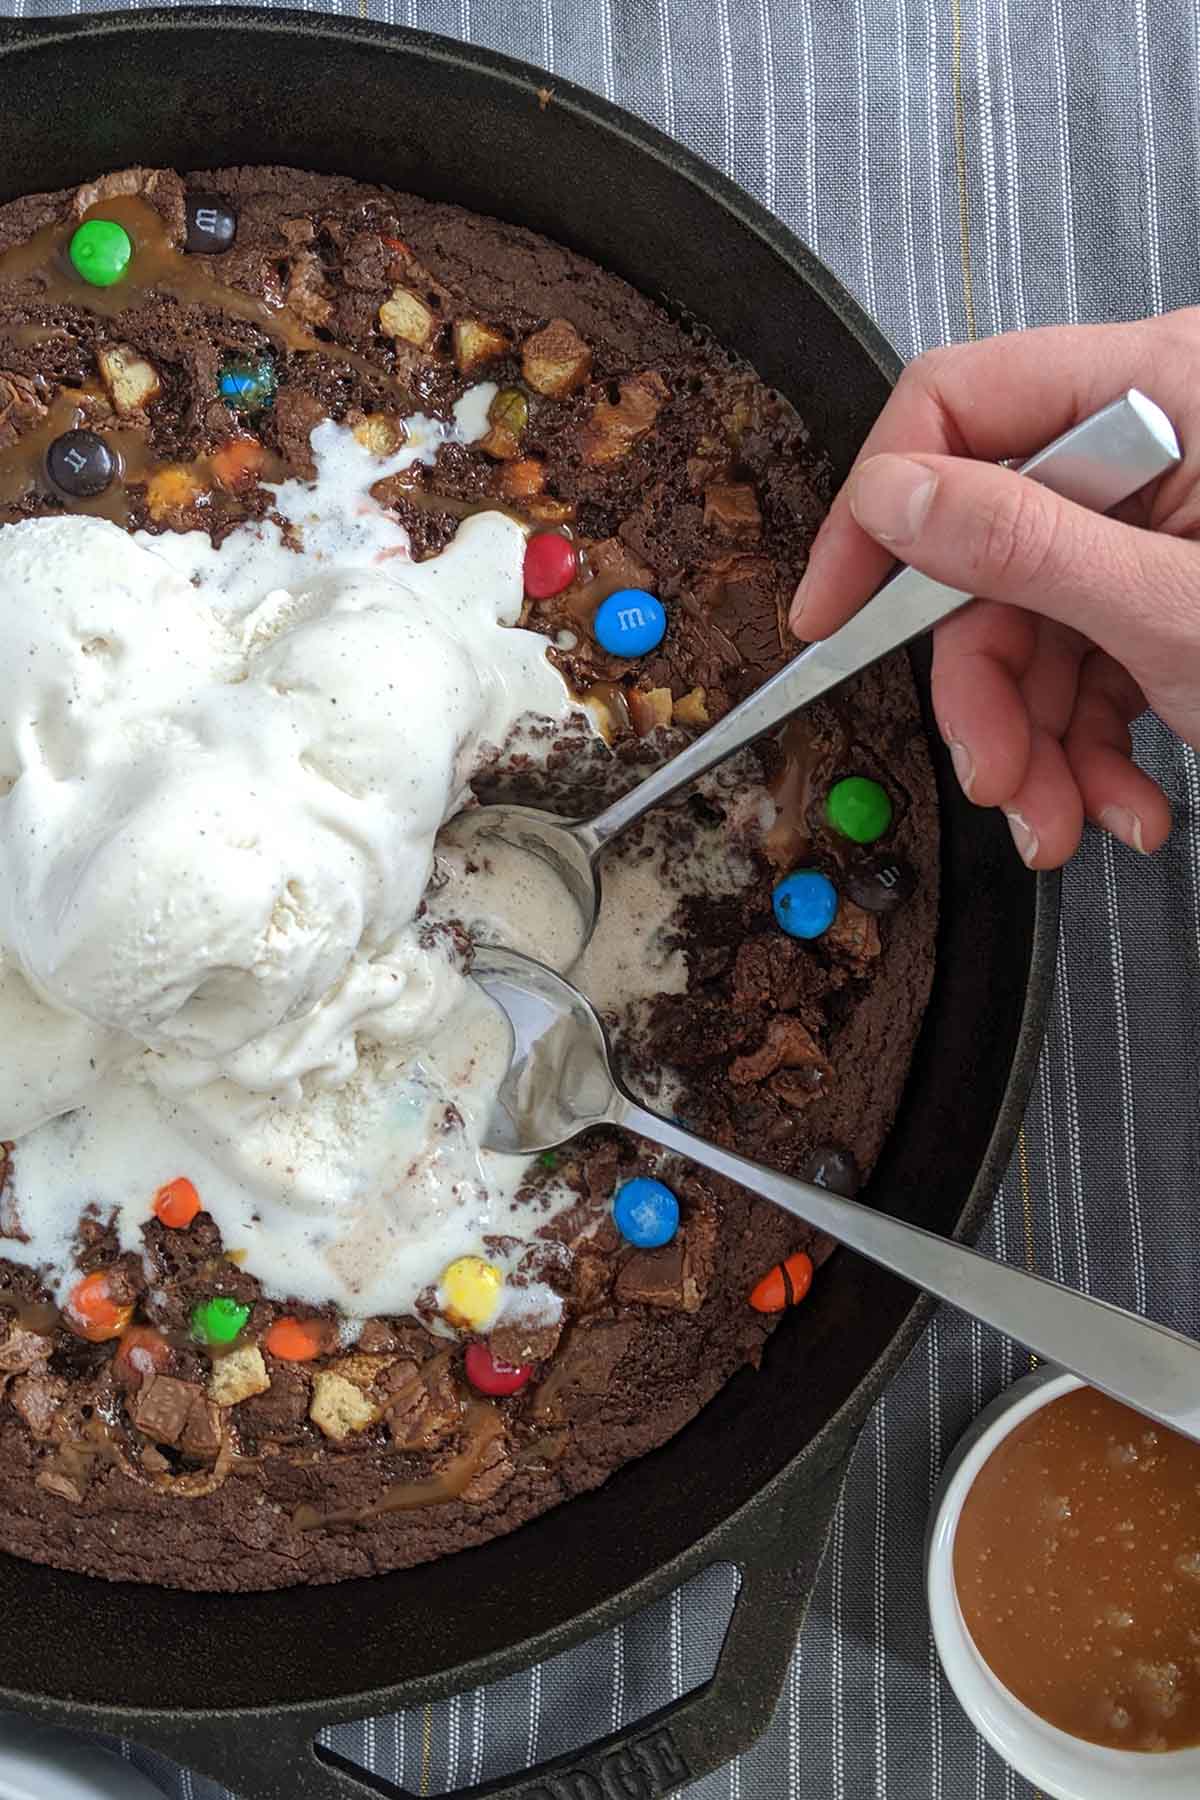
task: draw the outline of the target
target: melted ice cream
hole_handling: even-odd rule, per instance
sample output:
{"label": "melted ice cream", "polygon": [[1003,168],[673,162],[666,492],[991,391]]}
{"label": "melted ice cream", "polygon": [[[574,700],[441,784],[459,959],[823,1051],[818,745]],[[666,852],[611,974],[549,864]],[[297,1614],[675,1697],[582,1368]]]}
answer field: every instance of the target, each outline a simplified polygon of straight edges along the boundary
{"label": "melted ice cream", "polygon": [[[521,630],[523,532],[501,513],[470,517],[441,556],[413,565],[405,532],[369,498],[372,483],[434,453],[449,429],[417,417],[397,455],[381,462],[332,422],[313,432],[316,482],[290,481],[276,489],[277,523],[243,524],[216,550],[205,534],[133,537],[84,517],[0,527],[0,1139],[17,1139],[11,1184],[0,1202],[2,1255],[44,1269],[61,1299],[76,1279],[75,1242],[83,1210],[114,1217],[122,1249],[137,1250],[157,1187],[186,1173],[242,1264],[272,1296],[338,1304],[350,1316],[406,1312],[455,1256],[484,1253],[512,1268],[567,1191],[519,1199],[530,1162],[481,1151],[479,1142],[510,1052],[506,1022],[461,971],[449,920],[572,971],[596,1003],[613,1014],[685,983],[686,969],[670,924],[680,889],[731,892],[752,872],[719,832],[681,870],[669,813],[647,823],[635,855],[607,859],[603,916],[583,960],[574,906],[548,870],[526,858],[470,855],[469,817],[443,832],[473,777],[528,717],[589,724],[547,659],[545,639]],[[460,401],[452,434],[468,441],[486,429],[487,386]],[[558,1299],[538,1284],[509,1287],[504,1304],[554,1316]],[[484,1243],[489,1236],[516,1242],[509,1256]]]}

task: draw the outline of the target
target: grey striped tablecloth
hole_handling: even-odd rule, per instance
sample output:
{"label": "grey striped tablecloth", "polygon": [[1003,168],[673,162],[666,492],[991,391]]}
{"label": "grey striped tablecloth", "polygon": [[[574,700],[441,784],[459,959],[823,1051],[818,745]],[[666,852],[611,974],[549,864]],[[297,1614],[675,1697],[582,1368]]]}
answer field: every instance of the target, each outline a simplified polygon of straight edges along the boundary
{"label": "grey striped tablecloth", "polygon": [[[1121,319],[1198,300],[1199,0],[525,0],[353,0],[327,9],[427,28],[525,56],[628,106],[710,159],[782,216],[838,273],[907,356],[946,341],[1057,321]],[[1171,795],[1178,825],[1169,846],[1150,863],[1093,836],[1067,873],[1056,1008],[1025,1127],[985,1247],[1200,1335],[1196,1000],[1200,993],[1200,767],[1155,720],[1138,727],[1139,755]],[[946,1312],[940,1316],[870,1419],[857,1452],[818,1593],[774,1724],[750,1754],[686,1790],[690,1800],[969,1800],[1033,1795],[976,1737],[939,1675],[921,1594],[921,1539],[931,1489],[947,1451],[973,1412],[1025,1366],[1021,1349]],[[407,1716],[336,1729],[339,1748],[417,1794],[434,1794],[568,1750],[661,1703],[708,1674],[732,1599],[731,1575],[720,1568],[608,1637],[492,1688]],[[172,1797],[221,1800],[214,1785],[133,1752]],[[45,0],[0,0],[0,13],[76,11]]]}

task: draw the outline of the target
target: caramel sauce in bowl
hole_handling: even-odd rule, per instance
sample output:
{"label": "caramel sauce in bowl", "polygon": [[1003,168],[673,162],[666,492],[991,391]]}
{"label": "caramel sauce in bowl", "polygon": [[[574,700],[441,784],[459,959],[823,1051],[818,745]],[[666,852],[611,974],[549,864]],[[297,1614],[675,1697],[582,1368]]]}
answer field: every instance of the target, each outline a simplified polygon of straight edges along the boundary
{"label": "caramel sauce in bowl", "polygon": [[[926,1587],[934,1639],[948,1680],[973,1724],[1009,1764],[1053,1800],[1195,1800],[1200,1794],[1200,1740],[1190,1730],[1192,1697],[1200,1695],[1200,1647],[1187,1641],[1190,1628],[1200,1629],[1200,1582],[1163,1571],[1200,1533],[1200,1493],[1190,1494],[1193,1465],[1200,1466],[1200,1448],[1097,1394],[1061,1369],[1041,1368],[1004,1393],[974,1421],[948,1462],[935,1499],[926,1545]],[[1133,1664],[1161,1669],[1176,1662],[1180,1706],[1153,1719],[1155,1705],[1173,1698],[1143,1681]],[[1134,1463],[1119,1454],[1122,1444],[1140,1445],[1149,1433],[1154,1454],[1138,1455],[1140,1495],[1128,1488]],[[1133,1522],[1132,1549],[1120,1549],[1113,1528]],[[1136,1697],[1122,1721],[1122,1689]],[[1112,1742],[1128,1731],[1131,1748]],[[1113,1698],[1107,1712],[1101,1701],[1111,1686]]]}

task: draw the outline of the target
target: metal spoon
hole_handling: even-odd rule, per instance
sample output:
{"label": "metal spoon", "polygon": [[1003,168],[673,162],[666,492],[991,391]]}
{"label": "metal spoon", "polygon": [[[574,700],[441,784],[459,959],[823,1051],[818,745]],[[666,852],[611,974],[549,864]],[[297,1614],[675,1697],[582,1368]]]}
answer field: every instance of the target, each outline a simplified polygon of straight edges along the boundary
{"label": "metal spoon", "polygon": [[622,1127],[738,1183],[977,1319],[989,1324],[1157,1421],[1200,1441],[1200,1344],[1110,1304],[988,1258],[983,1254],[821,1188],[783,1175],[706,1141],[636,1102],[614,1074],[605,1030],[590,1003],[568,981],[542,965],[508,950],[482,945],[476,952],[473,977],[508,1018],[513,1034],[512,1058],[483,1138],[487,1149],[531,1153],[560,1146],[591,1125],[606,1123]]}
{"label": "metal spoon", "polygon": [[[470,833],[500,838],[550,865],[564,883],[582,916],[582,945],[591,937],[600,905],[599,861],[610,841],[647,812],[838,684],[920,635],[964,605],[972,597],[905,567],[858,613],[829,638],[812,644],[717,724],[591,821],[568,821],[539,809],[497,803],[468,814]],[[1114,506],[1179,462],[1180,452],[1173,426],[1159,407],[1136,389],[1076,426],[1022,465],[1022,472],[1064,496],[1099,512]]]}

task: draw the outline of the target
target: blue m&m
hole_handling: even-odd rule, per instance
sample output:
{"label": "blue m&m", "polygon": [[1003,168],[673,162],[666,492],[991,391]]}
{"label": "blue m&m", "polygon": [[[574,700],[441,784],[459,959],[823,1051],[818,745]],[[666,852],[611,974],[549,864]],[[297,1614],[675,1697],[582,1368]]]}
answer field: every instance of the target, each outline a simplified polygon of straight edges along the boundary
{"label": "blue m&m", "polygon": [[638,1248],[656,1248],[667,1244],[675,1236],[679,1222],[679,1204],[673,1192],[659,1181],[646,1177],[636,1177],[622,1184],[614,1198],[614,1220],[623,1237]]}
{"label": "blue m&m", "polygon": [[648,592],[638,589],[622,589],[608,596],[598,608],[593,623],[593,633],[601,648],[615,656],[630,658],[643,655],[654,649],[661,643],[666,631],[666,614],[660,602]]}
{"label": "blue m&m", "polygon": [[274,363],[268,356],[254,357],[233,357],[225,362],[218,377],[218,394],[233,411],[250,414],[263,411],[273,404],[277,390],[278,380]]}
{"label": "blue m&m", "polygon": [[785,877],[773,890],[773,909],[777,922],[786,933],[799,939],[814,939],[824,934],[832,924],[838,909],[838,895],[833,883],[823,874],[810,870],[797,870]]}

